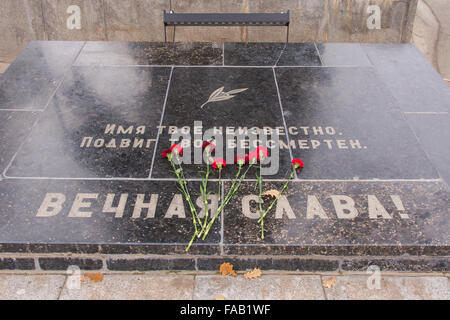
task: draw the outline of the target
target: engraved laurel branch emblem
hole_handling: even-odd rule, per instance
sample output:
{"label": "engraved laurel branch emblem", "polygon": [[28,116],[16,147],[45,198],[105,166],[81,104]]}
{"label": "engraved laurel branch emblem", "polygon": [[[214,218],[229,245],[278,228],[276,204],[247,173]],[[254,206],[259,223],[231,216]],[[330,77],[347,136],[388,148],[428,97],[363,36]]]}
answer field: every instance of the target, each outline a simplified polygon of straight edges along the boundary
{"label": "engraved laurel branch emblem", "polygon": [[247,90],[248,88],[235,89],[230,91],[226,92],[223,91],[224,87],[220,87],[213,92],[212,93],[209,98],[207,102],[206,102],[200,106],[201,110],[206,104],[213,102],[228,100],[236,96],[234,95],[236,94]]}

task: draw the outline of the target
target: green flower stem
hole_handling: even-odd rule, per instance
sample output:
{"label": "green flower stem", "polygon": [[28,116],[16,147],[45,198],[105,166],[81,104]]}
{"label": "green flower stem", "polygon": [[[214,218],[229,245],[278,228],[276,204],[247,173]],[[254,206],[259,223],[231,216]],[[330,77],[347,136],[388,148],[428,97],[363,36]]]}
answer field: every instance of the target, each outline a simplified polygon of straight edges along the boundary
{"label": "green flower stem", "polygon": [[293,169],[287,182],[285,183],[277,197],[274,199],[268,208],[261,217],[258,221],[259,222],[261,222],[272,208],[281,196],[282,194],[286,189],[289,183],[294,177],[294,175],[295,169]]}
{"label": "green flower stem", "polygon": [[[263,201],[262,198],[262,176],[257,174],[256,173],[257,181],[258,192],[259,206],[259,211],[261,218],[264,212],[262,206]],[[261,236],[263,240],[264,238],[264,223],[262,219],[261,224]],[[261,170],[261,167],[260,168]]]}
{"label": "green flower stem", "polygon": [[209,216],[209,210],[208,199],[207,188],[208,180],[210,172],[209,159],[207,162],[207,171],[203,180],[202,178],[202,184],[201,189],[200,187],[202,197],[205,207],[205,216],[201,231],[200,232],[197,236],[200,237],[201,235],[204,231],[206,227]]}
{"label": "green flower stem", "polygon": [[[218,216],[219,208],[222,208],[223,203],[221,201],[221,204],[217,210],[216,214],[213,216],[210,222],[207,226],[203,236],[202,240],[205,240],[206,237],[209,232],[210,229],[217,216]],[[221,176],[222,166],[219,166],[219,172],[218,191],[218,204],[221,198]]]}
{"label": "green flower stem", "polygon": [[184,184],[184,188],[186,193],[186,199],[188,202],[191,211],[197,220],[197,222],[201,227],[202,225],[202,224],[201,220],[198,215],[197,210],[192,201],[192,199],[189,192],[186,179],[184,175],[184,171],[180,162],[179,166],[180,174],[182,180]]}
{"label": "green flower stem", "polygon": [[188,245],[185,250],[186,252],[189,251],[189,250],[198,234],[197,230],[193,235]]}
{"label": "green flower stem", "polygon": [[177,169],[175,164],[172,159],[172,155],[168,155],[168,159],[177,177],[177,182],[180,188],[180,189],[189,205],[190,210],[193,218],[194,227],[196,235],[198,233],[197,222],[197,220],[200,221],[198,217],[197,211],[195,207],[192,202],[192,200],[188,191],[186,182],[181,165],[180,166],[179,170]]}
{"label": "green flower stem", "polygon": [[242,166],[239,166],[239,168],[238,172],[233,180],[231,187],[224,200],[221,204],[217,210],[215,214],[209,223],[202,239],[204,240],[206,237],[215,220],[229,202],[234,195],[239,189],[243,180],[248,172],[252,166],[252,164],[251,163],[245,172],[244,172],[238,180],[239,175],[242,169]]}

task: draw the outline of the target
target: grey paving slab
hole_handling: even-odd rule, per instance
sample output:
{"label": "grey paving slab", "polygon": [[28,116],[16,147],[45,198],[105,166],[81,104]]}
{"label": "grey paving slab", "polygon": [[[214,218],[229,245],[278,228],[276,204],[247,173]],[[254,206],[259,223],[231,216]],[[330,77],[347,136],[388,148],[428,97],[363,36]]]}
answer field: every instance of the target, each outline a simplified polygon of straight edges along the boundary
{"label": "grey paving slab", "polygon": [[237,277],[229,276],[213,276],[201,275],[195,277],[195,281],[194,300],[212,300],[219,296],[223,297],[227,300],[323,300],[324,296],[319,276],[306,275],[302,276],[291,276],[269,275],[254,279],[245,279],[241,274]]}
{"label": "grey paving slab", "polygon": [[62,300],[114,300],[118,299],[131,300],[187,300],[192,299],[193,295],[194,281],[194,276],[169,276],[147,275],[105,275],[101,282],[93,282],[90,280],[80,283],[79,288],[75,285],[68,285],[69,281],[65,285],[60,298]]}
{"label": "grey paving slab", "polygon": [[444,277],[413,277],[391,276],[382,276],[378,282],[369,277],[372,275],[363,276],[352,275],[348,276],[337,276],[335,285],[331,288],[325,288],[325,293],[328,300],[432,300],[450,300],[450,283],[448,278]]}
{"label": "grey paving slab", "polygon": [[56,300],[58,297],[64,285],[66,277],[63,275],[20,275],[0,274],[0,300]]}

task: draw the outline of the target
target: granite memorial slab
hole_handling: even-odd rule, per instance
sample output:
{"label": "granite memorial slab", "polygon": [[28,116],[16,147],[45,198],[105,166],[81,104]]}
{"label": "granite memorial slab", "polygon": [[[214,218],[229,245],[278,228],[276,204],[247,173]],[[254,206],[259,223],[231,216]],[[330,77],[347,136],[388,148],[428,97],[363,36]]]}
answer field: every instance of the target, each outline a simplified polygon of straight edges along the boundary
{"label": "granite memorial slab", "polygon": [[[237,148],[237,140],[233,136],[235,132],[250,130],[278,129],[284,133],[284,124],[274,79],[274,72],[269,68],[215,68],[175,67],[172,76],[160,135],[151,177],[156,178],[167,178],[172,176],[168,162],[160,156],[163,150],[169,148],[173,130],[190,132],[191,142],[189,146],[191,150],[202,145],[202,134],[194,135],[196,129],[204,131],[212,128],[216,134],[222,138],[228,149]],[[225,91],[238,90],[246,90],[236,94],[233,98],[227,100],[210,102],[205,104],[211,94],[223,86]],[[291,159],[288,147],[279,151],[279,161],[276,165],[284,169],[289,169]],[[195,178],[205,165],[187,164],[185,170],[188,178]],[[236,172],[236,166],[230,166],[225,172],[225,177],[233,177]],[[283,169],[268,177],[270,178],[284,178],[286,173]],[[280,135],[279,139],[287,147],[286,135]],[[249,151],[257,147],[243,144],[241,146]],[[232,162],[237,154],[236,151],[231,159]],[[222,149],[224,156],[226,150]],[[249,173],[254,176],[254,171]]]}
{"label": "granite memorial slab", "polygon": [[49,100],[62,80],[65,73],[71,66],[73,62],[82,49],[84,42],[76,42],[60,41],[56,42],[32,41],[21,53],[0,79],[0,109],[22,109],[41,110],[45,108]]}
{"label": "granite memorial slab", "polygon": [[[169,182],[111,181],[48,180],[9,180],[0,182],[0,196],[2,200],[0,234],[0,252],[10,249],[39,252],[67,251],[115,253],[143,253],[166,254],[184,253],[194,231],[191,215],[174,183]],[[189,253],[206,254],[219,254],[220,231],[220,221],[213,226],[205,241],[194,244]],[[201,216],[203,203],[198,200],[198,185],[193,184],[192,196],[196,201]],[[217,207],[217,197],[211,194],[209,209]],[[218,187],[211,182],[211,187]]]}
{"label": "granite memorial slab", "polygon": [[295,157],[300,157],[310,165],[302,171],[301,179],[425,179],[438,178],[438,174],[421,148],[390,93],[371,68],[356,67],[347,68],[280,68],[276,70],[284,115],[289,132],[292,151]]}
{"label": "granite memorial slab", "polygon": [[0,173],[4,171],[19,148],[23,141],[28,135],[38,116],[38,112],[24,112],[4,111],[0,111]]}
{"label": "granite memorial slab", "polygon": [[437,72],[420,52],[411,44],[403,44],[399,45],[387,44],[362,44],[363,48],[367,54],[381,80],[387,84],[401,109],[406,112],[450,112],[450,88]]}
{"label": "granite memorial slab", "polygon": [[250,66],[321,66],[320,56],[314,43],[224,43],[224,64],[227,65]]}
{"label": "granite memorial slab", "polygon": [[139,42],[88,42],[74,65],[81,66],[116,65],[222,65],[223,61],[222,48],[222,43],[161,43]]}
{"label": "granite memorial slab", "polygon": [[[282,195],[272,213],[264,219],[264,239],[262,239],[258,208],[259,199],[254,190],[254,183],[246,182],[241,191],[242,195],[233,199],[224,215],[224,252],[231,255],[262,254],[287,255],[285,254],[363,255],[434,254],[448,255],[449,250],[449,190],[447,184],[439,182],[292,182],[288,190]],[[267,182],[263,190],[281,189],[282,182]],[[263,201],[263,211],[270,205],[271,199],[266,197]]]}
{"label": "granite memorial slab", "polygon": [[372,65],[367,56],[367,55],[362,47],[359,43],[318,43],[317,46],[322,62],[324,66],[372,66]]}
{"label": "granite memorial slab", "polygon": [[428,114],[407,114],[406,117],[429,158],[432,161],[441,177],[449,184],[450,184],[450,134],[450,114]]}
{"label": "granite memorial slab", "polygon": [[158,126],[161,116],[171,68],[145,68],[125,67],[121,68],[105,67],[74,67],[66,76],[64,82],[50,103],[12,163],[6,175],[13,177],[69,177],[84,178],[101,177],[105,178],[118,177],[145,178],[149,175]]}
{"label": "granite memorial slab", "polygon": [[[93,269],[108,265],[115,270],[149,270],[165,264],[167,268],[202,269],[214,268],[222,259],[229,258],[248,266],[260,262],[267,266],[297,270],[296,265],[335,271],[340,265],[335,261],[319,264],[301,260],[304,255],[351,256],[391,256],[418,255],[438,259],[447,271],[450,240],[449,223],[448,92],[434,71],[411,46],[344,44],[141,43],[87,42],[32,42],[0,80],[0,253],[36,253],[125,254],[119,258],[40,257],[36,261],[45,270],[62,269],[73,263]],[[206,210],[199,193],[206,164],[202,148],[206,141],[217,145],[210,158],[226,158],[227,164],[219,177],[217,169],[211,171],[208,200],[210,216],[224,199],[237,172],[234,156],[242,149],[247,155],[258,145],[268,148],[268,161],[262,163],[260,173],[254,165],[247,173],[239,190],[213,224],[207,239],[196,241],[187,253],[185,249],[194,231],[190,208],[176,182],[181,171],[172,167],[162,153],[176,142],[182,146],[183,173],[195,208],[203,216]],[[262,175],[261,191],[268,192],[260,206],[267,209],[273,196],[287,182],[293,158],[301,158],[304,163],[264,220],[264,240],[261,236],[258,181]],[[156,259],[130,257],[130,265],[126,254],[148,254]],[[7,267],[21,264],[8,260]],[[425,81],[419,90],[417,79]]]}

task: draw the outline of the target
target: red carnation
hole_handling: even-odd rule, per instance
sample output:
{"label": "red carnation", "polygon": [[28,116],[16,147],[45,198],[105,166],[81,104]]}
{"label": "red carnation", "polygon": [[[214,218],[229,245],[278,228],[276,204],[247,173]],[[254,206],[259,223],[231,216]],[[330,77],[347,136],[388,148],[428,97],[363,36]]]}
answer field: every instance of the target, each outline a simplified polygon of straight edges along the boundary
{"label": "red carnation", "polygon": [[220,158],[216,158],[213,162],[212,166],[216,169],[220,169],[226,166],[226,163],[224,159]]}
{"label": "red carnation", "polygon": [[239,155],[235,157],[234,162],[237,164],[241,165],[245,164],[248,160],[247,155],[245,157],[241,155]]}
{"label": "red carnation", "polygon": [[302,160],[300,159],[296,159],[298,158],[294,159],[291,162],[294,166],[295,169],[300,168],[298,167],[303,168],[304,166],[304,164]]}
{"label": "red carnation", "polygon": [[249,162],[253,162],[255,158],[259,163],[259,161],[264,159],[264,158],[268,157],[268,150],[266,147],[258,146],[255,151],[249,153],[248,158]]}
{"label": "red carnation", "polygon": [[215,145],[210,142],[205,141],[202,146],[202,149],[204,149],[209,146],[210,148],[210,153],[214,152],[215,148]]}
{"label": "red carnation", "polygon": [[167,158],[168,154],[171,154],[173,151],[174,150],[179,154],[181,155],[183,153],[183,149],[180,145],[176,144],[175,144],[171,146],[172,147],[161,152],[163,158]]}
{"label": "red carnation", "polygon": [[268,149],[266,147],[258,146],[256,150],[257,154],[257,159],[258,161],[267,157],[268,157]]}
{"label": "red carnation", "polygon": [[247,157],[248,161],[252,163],[253,163],[255,159],[256,161],[258,160],[258,156],[256,151],[253,151],[252,153],[251,151]]}

